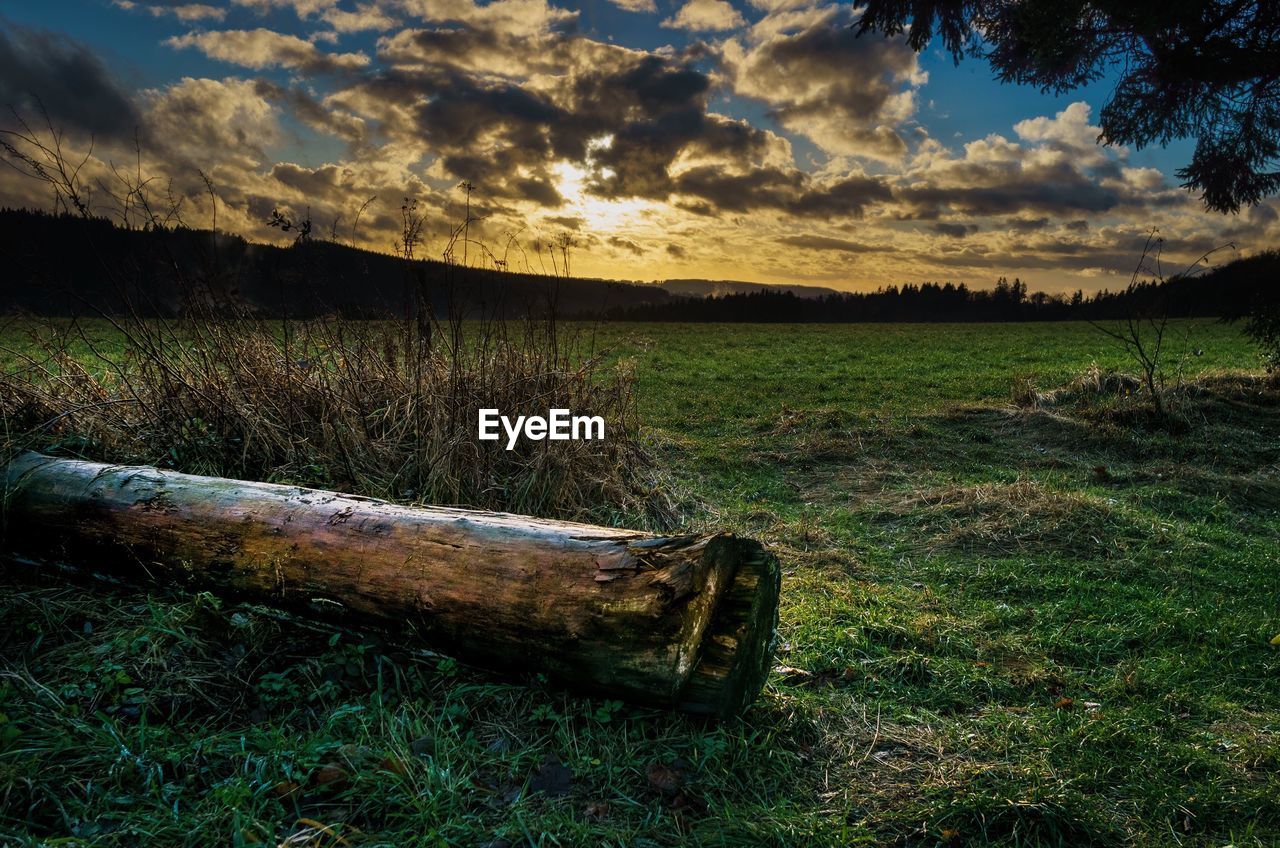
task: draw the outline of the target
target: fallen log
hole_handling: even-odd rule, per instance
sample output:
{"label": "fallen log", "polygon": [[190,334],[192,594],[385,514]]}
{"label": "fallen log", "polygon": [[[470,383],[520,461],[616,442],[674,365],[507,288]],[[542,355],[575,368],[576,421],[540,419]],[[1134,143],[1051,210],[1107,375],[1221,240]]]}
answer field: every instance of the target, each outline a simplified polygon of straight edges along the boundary
{"label": "fallen log", "polygon": [[14,561],[61,566],[115,579],[176,583],[355,624],[407,630],[429,647],[478,666],[539,673],[567,687],[636,702],[719,716],[737,714],[757,697],[769,671],[777,618],[780,573],[777,560],[757,542],[728,534],[665,536],[501,513],[437,507],[411,507],[327,491],[185,474],[139,466],[117,466],[24,453],[3,469],[3,521],[0,549]]}

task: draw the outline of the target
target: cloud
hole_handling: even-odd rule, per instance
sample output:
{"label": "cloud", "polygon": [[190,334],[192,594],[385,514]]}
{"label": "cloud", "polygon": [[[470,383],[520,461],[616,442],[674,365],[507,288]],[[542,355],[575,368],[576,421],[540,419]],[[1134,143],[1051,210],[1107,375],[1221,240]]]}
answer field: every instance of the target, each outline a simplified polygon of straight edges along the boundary
{"label": "cloud", "polygon": [[257,168],[268,160],[266,148],[282,140],[278,111],[262,94],[253,81],[230,78],[224,80],[198,79],[187,77],[166,88],[144,92],[147,107],[144,118],[149,135],[166,160],[177,165],[209,170],[221,165],[244,170]]}
{"label": "cloud", "polygon": [[354,10],[346,10],[336,7],[325,10],[319,14],[321,19],[332,27],[336,33],[352,33],[372,30],[377,31],[386,31],[396,26],[400,21],[375,3],[363,3]]}
{"label": "cloud", "polygon": [[254,80],[255,91],[265,100],[286,111],[304,125],[321,133],[347,141],[353,154],[369,150],[372,142],[370,124],[363,119],[332,105],[321,103],[303,89],[283,85],[264,79]]}
{"label": "cloud", "polygon": [[1181,204],[1186,198],[1165,186],[1159,171],[1123,167],[1117,162],[1120,152],[1097,150],[1088,142],[1087,107],[1075,103],[1052,118],[1034,118],[1014,125],[1026,143],[1013,142],[997,133],[965,144],[961,156],[930,145],[895,181],[895,197],[900,217],[931,220],[947,217],[1064,217],[1087,213],[1093,215]]}
{"label": "cloud", "polygon": [[637,13],[652,13],[657,11],[656,3],[652,0],[609,0],[616,6],[625,11]]}
{"label": "cloud", "polygon": [[1137,189],[1151,191],[1157,191],[1168,187],[1164,176],[1158,169],[1147,167],[1139,168],[1123,167],[1121,171],[1123,182]]}
{"label": "cloud", "polygon": [[154,2],[134,2],[134,0],[114,0],[114,5],[125,10],[137,10],[146,11],[154,17],[172,16],[183,22],[194,23],[208,20],[221,21],[225,18],[227,12],[226,8],[216,7],[208,4],[179,2],[172,3]]}
{"label": "cloud", "polygon": [[[516,34],[496,29],[466,28],[406,30],[380,41],[379,58],[392,67],[367,76],[333,99],[383,119],[383,125],[397,136],[418,139],[438,155],[439,174],[479,181],[498,196],[516,197],[515,180],[550,180],[555,163],[571,163],[583,182],[582,191],[609,199],[646,198],[658,201],[698,193],[700,183],[716,193],[715,179],[743,178],[755,169],[791,166],[790,144],[776,134],[707,110],[713,83],[711,76],[696,66],[693,55],[651,53],[596,42],[575,34],[548,32]],[[710,169],[710,178],[699,181],[700,169]]]}
{"label": "cloud", "polygon": [[1015,233],[1029,233],[1042,230],[1049,226],[1050,219],[1046,217],[1040,217],[1038,218],[1017,218],[1006,220],[1006,226]]}
{"label": "cloud", "polygon": [[260,28],[252,30],[230,30],[188,33],[167,39],[164,43],[176,49],[195,48],[210,58],[256,70],[281,67],[317,72],[358,69],[370,63],[369,57],[361,53],[325,53],[310,42],[295,36]]}
{"label": "cloud", "polygon": [[697,32],[723,31],[735,29],[745,24],[745,18],[726,0],[687,0],[675,15],[663,21],[660,26]]}
{"label": "cloud", "polygon": [[[429,16],[436,27],[400,30],[379,39],[376,66],[362,56],[349,64],[338,88],[318,98],[302,87],[258,80],[255,91],[266,103],[295,117],[304,126],[348,142],[350,156],[371,163],[382,149],[395,149],[399,167],[425,160],[425,177],[445,183],[471,180],[507,215],[523,203],[573,216],[572,205],[591,195],[612,203],[641,199],[712,220],[756,211],[800,219],[853,220],[869,216],[935,221],[932,231],[953,239],[979,232],[964,216],[1021,219],[1038,212],[1045,219],[1073,211],[1097,214],[1152,199],[1138,196],[1158,176],[1101,162],[1090,171],[1060,149],[1083,141],[1089,110],[1072,106],[1055,117],[1019,122],[1021,144],[996,135],[968,144],[958,156],[926,136],[905,168],[868,176],[845,153],[817,172],[796,167],[788,139],[765,128],[709,111],[717,77],[700,66],[700,50],[654,52],[623,48],[557,29],[567,18],[539,0],[498,0],[483,7],[464,0],[421,6],[414,0],[397,0],[400,13]],[[910,52],[893,42],[847,41],[844,13],[829,9],[795,8],[769,14],[750,33],[736,58],[731,50],[717,57],[737,74],[766,57],[803,71],[813,56],[891,68],[856,92],[825,70],[818,80],[784,81],[798,96],[788,105],[774,92],[777,117],[819,110],[862,127],[861,143],[886,132],[903,144],[895,128],[871,122],[894,116],[893,98],[923,81]],[[190,34],[176,40],[255,68],[274,60],[307,74],[333,65],[312,43],[265,30]],[[294,10],[321,18],[338,7],[317,2]],[[532,10],[532,18],[513,24],[518,10]]]}
{"label": "cloud", "polygon": [[129,94],[100,59],[86,46],[63,35],[12,24],[0,31],[0,103],[29,114],[42,106],[60,129],[78,130],[105,138],[129,139],[141,122],[139,113]]}
{"label": "cloud", "polygon": [[1037,169],[1009,176],[1009,180],[989,185],[955,186],[922,185],[904,188],[895,193],[896,198],[912,210],[912,216],[926,220],[936,218],[945,211],[951,214],[978,216],[1000,216],[1025,212],[1049,212],[1056,215],[1073,212],[1107,213],[1127,201],[1141,205],[1140,198],[1129,198],[1080,178],[1080,173],[1068,169],[1046,170]]}
{"label": "cloud", "polygon": [[915,53],[897,39],[859,38],[851,27],[852,13],[842,8],[827,8],[783,13],[781,21],[770,15],[755,25],[745,40],[730,39],[721,46],[719,53],[735,93],[766,102],[772,118],[791,132],[806,136],[830,155],[859,156],[895,163],[905,155],[908,146],[898,130],[916,112],[915,91],[928,77],[919,69]]}
{"label": "cloud", "polygon": [[260,14],[266,14],[275,9],[291,9],[299,19],[305,19],[321,13],[338,5],[338,0],[231,0],[233,5],[251,9]]}
{"label": "cloud", "polygon": [[964,238],[976,232],[980,229],[977,225],[955,222],[935,222],[930,229],[941,235],[951,238]]}
{"label": "cloud", "polygon": [[845,239],[815,235],[794,235],[776,238],[777,243],[808,250],[830,251],[845,253],[868,253],[877,249]]}
{"label": "cloud", "polygon": [[633,240],[622,236],[611,236],[607,239],[607,243],[612,246],[629,252],[637,256],[641,256],[646,252],[643,248]]}
{"label": "cloud", "polygon": [[534,35],[562,29],[571,25],[576,21],[578,13],[549,5],[545,0],[492,0],[484,5],[468,0],[398,0],[400,6],[406,14],[425,22],[462,24],[485,31],[518,35]]}
{"label": "cloud", "polygon": [[1088,124],[1091,108],[1087,102],[1079,101],[1071,104],[1051,118],[1043,116],[1022,120],[1013,125],[1014,131],[1022,140],[1049,143],[1075,152],[1095,150],[1101,132],[1101,127]]}
{"label": "cloud", "polygon": [[1258,205],[1250,208],[1247,214],[1247,218],[1250,222],[1261,225],[1265,225],[1273,223],[1280,219],[1280,212],[1278,212],[1273,202]]}
{"label": "cloud", "polygon": [[813,5],[813,0],[749,0],[751,6],[771,14],[798,8],[809,7]]}
{"label": "cloud", "polygon": [[542,219],[543,223],[565,230],[578,231],[582,229],[586,223],[586,219],[580,216],[547,216]]}

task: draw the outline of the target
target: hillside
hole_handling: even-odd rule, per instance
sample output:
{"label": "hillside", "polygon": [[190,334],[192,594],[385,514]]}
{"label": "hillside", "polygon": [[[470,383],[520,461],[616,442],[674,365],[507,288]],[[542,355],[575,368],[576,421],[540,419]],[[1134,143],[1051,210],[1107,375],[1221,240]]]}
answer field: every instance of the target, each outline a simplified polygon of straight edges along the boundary
{"label": "hillside", "polygon": [[286,248],[249,241],[241,237],[197,229],[124,230],[107,221],[0,209],[0,259],[7,271],[0,282],[0,311],[54,315],[102,311],[117,314],[129,305],[145,314],[176,315],[187,298],[198,297],[268,315],[305,317],[335,313],[350,316],[402,315],[418,298],[429,302],[443,316],[453,302],[464,314],[513,315],[545,310],[551,303],[563,314],[590,314],[606,310],[667,302],[672,296],[660,286],[459,267],[432,260],[408,263],[397,257],[318,239]]}
{"label": "hillside", "polygon": [[179,311],[185,299],[197,295],[264,314],[303,317],[334,313],[351,316],[402,314],[418,298],[429,300],[440,315],[454,302],[467,314],[515,315],[544,310],[553,302],[559,314],[590,315],[645,306],[658,307],[689,297],[762,291],[773,288],[809,298],[835,293],[831,290],[799,286],[773,286],[735,281],[671,280],[652,283],[627,282],[459,267],[431,259],[409,263],[397,257],[319,239],[285,248],[251,241],[238,236],[196,229],[124,230],[107,221],[8,209],[0,211],[0,259],[7,271],[0,283],[0,311],[55,315],[99,311],[118,313],[128,304],[148,314],[171,315]]}

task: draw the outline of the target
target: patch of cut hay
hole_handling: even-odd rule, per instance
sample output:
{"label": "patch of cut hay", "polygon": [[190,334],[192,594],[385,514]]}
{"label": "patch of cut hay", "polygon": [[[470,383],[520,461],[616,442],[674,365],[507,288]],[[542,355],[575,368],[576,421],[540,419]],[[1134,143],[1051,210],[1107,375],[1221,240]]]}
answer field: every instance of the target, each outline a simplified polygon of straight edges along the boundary
{"label": "patch of cut hay", "polygon": [[1015,405],[1024,408],[1050,408],[1064,405],[1132,398],[1141,392],[1142,385],[1138,377],[1118,371],[1104,369],[1094,363],[1063,386],[1047,391],[1039,391],[1030,375],[1019,375],[1014,378],[1012,388],[1012,398]]}

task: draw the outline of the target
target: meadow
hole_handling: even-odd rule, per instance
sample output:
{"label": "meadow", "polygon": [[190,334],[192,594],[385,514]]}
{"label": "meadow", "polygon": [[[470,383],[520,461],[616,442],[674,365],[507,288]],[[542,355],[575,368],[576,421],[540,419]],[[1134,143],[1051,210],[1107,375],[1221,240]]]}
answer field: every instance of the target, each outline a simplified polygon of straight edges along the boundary
{"label": "meadow", "polygon": [[134,594],[7,574],[0,592],[0,844],[618,846],[717,845],[1271,845],[1280,841],[1280,646],[1280,403],[1261,381],[1258,353],[1234,327],[1204,320],[1176,325],[1172,369],[1192,383],[1174,425],[1121,412],[1113,399],[1014,405],[1014,385],[1053,389],[1098,368],[1131,368],[1123,353],[1089,324],[911,325],[603,325],[596,342],[634,372],[643,433],[691,527],[725,527],[770,543],[784,564],[781,646],[765,697],[743,718],[720,723],[564,694],[534,678],[509,682],[368,633],[299,628],[206,595]]}

